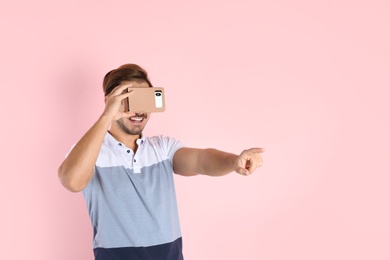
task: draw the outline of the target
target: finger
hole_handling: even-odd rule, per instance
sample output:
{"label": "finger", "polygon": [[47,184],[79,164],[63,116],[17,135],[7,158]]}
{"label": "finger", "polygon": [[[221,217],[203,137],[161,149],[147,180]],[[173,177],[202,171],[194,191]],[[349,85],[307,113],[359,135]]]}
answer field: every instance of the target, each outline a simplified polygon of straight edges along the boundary
{"label": "finger", "polygon": [[243,175],[247,175],[248,174],[248,170],[244,168],[240,167],[235,170],[238,174]]}
{"label": "finger", "polygon": [[120,112],[119,117],[120,118],[127,118],[137,115],[135,113],[129,112]]}
{"label": "finger", "polygon": [[265,149],[263,148],[253,148],[246,150],[251,153],[261,153],[265,152]]}
{"label": "finger", "polygon": [[128,97],[133,94],[133,90],[128,91],[130,92],[126,92],[122,94],[113,96],[113,97],[106,96],[105,98],[106,102],[109,97],[110,99],[111,100],[119,100],[120,102],[124,99]]}
{"label": "finger", "polygon": [[255,154],[251,160],[251,167],[255,167],[253,168],[255,169],[262,166],[263,165],[263,161],[262,158],[260,154]]}
{"label": "finger", "polygon": [[249,161],[247,168],[247,169],[249,173],[249,174],[253,173],[256,169],[260,167],[262,164],[261,160],[252,160],[254,161]]}
{"label": "finger", "polygon": [[240,167],[244,167],[247,171],[247,175],[251,174],[252,173],[258,168],[261,166],[262,166],[262,161],[261,157],[259,153],[252,153],[252,155],[249,151],[248,153],[242,155],[241,161],[240,159],[238,162],[238,166]]}
{"label": "finger", "polygon": [[122,94],[118,95],[118,97],[121,101],[122,100],[126,98],[133,94],[133,90],[129,90],[129,92],[126,92]]}
{"label": "finger", "polygon": [[256,148],[251,148],[253,149],[246,150],[241,153],[238,160],[238,165],[242,167],[247,168],[246,166],[250,163],[248,162],[258,162],[260,157],[260,156],[259,152],[257,152]]}
{"label": "finger", "polygon": [[113,95],[117,95],[122,94],[122,93],[125,89],[133,86],[133,83],[129,83],[127,84],[119,85],[113,89],[109,95],[107,96]]}

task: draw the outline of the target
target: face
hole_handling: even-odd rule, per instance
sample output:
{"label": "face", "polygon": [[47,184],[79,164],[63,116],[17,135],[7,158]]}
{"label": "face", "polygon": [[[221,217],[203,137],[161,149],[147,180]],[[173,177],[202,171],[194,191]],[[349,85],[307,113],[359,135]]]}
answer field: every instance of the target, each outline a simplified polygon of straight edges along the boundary
{"label": "face", "polygon": [[[129,113],[129,117],[124,117],[116,121],[117,124],[122,131],[127,134],[132,135],[141,135],[142,132],[150,116],[150,113]],[[148,88],[149,86],[147,82],[141,81],[143,82],[129,81],[125,81],[121,83],[123,84],[127,84],[132,83],[134,88],[135,87],[143,87]]]}

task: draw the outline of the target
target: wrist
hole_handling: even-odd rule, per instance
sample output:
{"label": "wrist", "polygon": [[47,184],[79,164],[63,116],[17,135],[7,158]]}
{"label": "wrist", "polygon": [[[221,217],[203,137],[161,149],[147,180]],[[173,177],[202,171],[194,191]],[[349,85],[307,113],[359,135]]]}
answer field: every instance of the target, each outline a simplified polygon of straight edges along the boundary
{"label": "wrist", "polygon": [[230,165],[232,169],[232,171],[234,171],[236,167],[238,158],[239,158],[239,156],[235,154],[229,154],[228,160],[230,163]]}
{"label": "wrist", "polygon": [[110,125],[113,120],[113,117],[107,114],[104,113],[99,117],[98,122],[100,122],[106,124],[108,125],[106,126]]}

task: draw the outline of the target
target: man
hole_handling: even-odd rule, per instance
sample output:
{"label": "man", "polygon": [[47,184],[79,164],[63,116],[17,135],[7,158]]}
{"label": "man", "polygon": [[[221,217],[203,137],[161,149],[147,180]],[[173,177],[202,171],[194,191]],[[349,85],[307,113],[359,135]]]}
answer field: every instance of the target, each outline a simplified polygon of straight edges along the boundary
{"label": "man", "polygon": [[132,113],[123,111],[122,101],[131,95],[131,92],[124,92],[126,88],[138,87],[146,88],[153,87],[148,78],[147,72],[136,64],[126,64],[107,73],[102,84],[105,94],[105,109],[96,122],[72,149],[59,168],[58,172],[59,178],[64,187],[73,192],[83,191],[93,228],[93,244],[95,259],[103,260],[114,259],[165,259],[174,260],[183,259],[182,250],[182,241],[172,172],[185,176],[191,176],[199,174],[214,176],[222,176],[234,171],[243,175],[249,175],[262,164],[261,155],[263,148],[254,148],[243,151],[239,156],[214,149],[199,149],[184,147],[178,140],[164,136],[146,137],[141,133],[150,117],[150,113]]}

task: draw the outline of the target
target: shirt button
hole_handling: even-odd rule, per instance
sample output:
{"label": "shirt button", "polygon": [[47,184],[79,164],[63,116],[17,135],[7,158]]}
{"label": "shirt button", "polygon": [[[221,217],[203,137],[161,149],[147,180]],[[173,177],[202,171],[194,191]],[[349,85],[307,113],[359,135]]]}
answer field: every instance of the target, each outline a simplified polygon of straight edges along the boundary
{"label": "shirt button", "polygon": [[130,153],[130,150],[127,150],[127,153]]}
{"label": "shirt button", "polygon": [[123,146],[121,145],[123,144],[119,143],[120,146]]}
{"label": "shirt button", "polygon": [[134,162],[136,162],[136,159],[134,159]]}

